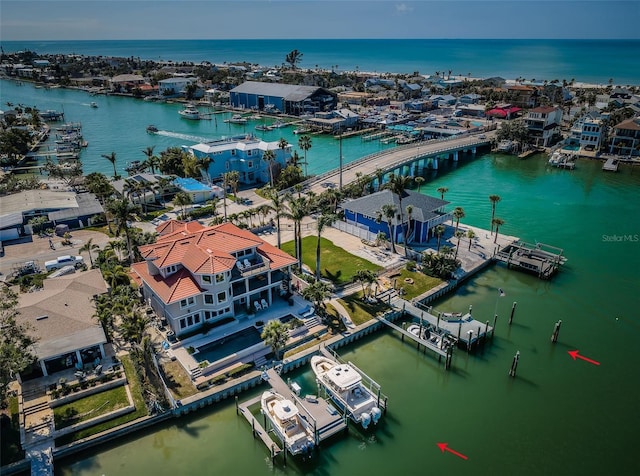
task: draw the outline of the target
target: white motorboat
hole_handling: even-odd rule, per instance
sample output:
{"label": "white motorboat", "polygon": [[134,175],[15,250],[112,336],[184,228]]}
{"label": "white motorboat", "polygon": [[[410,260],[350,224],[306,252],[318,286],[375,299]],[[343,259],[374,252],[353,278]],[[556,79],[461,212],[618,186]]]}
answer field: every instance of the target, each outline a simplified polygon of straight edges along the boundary
{"label": "white motorboat", "polygon": [[383,411],[378,407],[377,397],[374,393],[363,385],[360,373],[351,364],[342,364],[323,356],[312,356],[311,365],[318,381],[326,390],[335,404],[347,412],[352,420],[367,429],[371,423],[377,424]]}
{"label": "white motorboat", "polygon": [[186,104],[184,108],[185,109],[180,110],[179,113],[180,114],[182,118],[193,120],[197,120],[201,119],[201,115],[200,112],[196,106],[192,104]]}
{"label": "white motorboat", "polygon": [[263,392],[261,399],[261,410],[266,415],[270,422],[274,431],[283,444],[292,455],[299,455],[310,456],[315,443],[313,429],[300,415],[299,411],[292,401],[287,399],[283,396],[273,390]]}
{"label": "white motorboat", "polygon": [[455,339],[450,336],[439,333],[429,326],[422,326],[418,324],[411,324],[407,327],[407,331],[431,345],[439,349],[447,350],[446,349],[455,343]]}
{"label": "white motorboat", "polygon": [[224,120],[224,122],[228,123],[237,124],[245,124],[247,123],[247,119],[241,115],[239,114],[235,114],[229,119]]}

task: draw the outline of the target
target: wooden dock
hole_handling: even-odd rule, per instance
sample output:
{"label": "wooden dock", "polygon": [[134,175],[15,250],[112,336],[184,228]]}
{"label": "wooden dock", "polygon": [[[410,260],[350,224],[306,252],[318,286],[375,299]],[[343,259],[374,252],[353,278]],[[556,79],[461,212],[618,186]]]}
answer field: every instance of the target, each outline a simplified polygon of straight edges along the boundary
{"label": "wooden dock", "polygon": [[519,269],[537,274],[540,279],[549,279],[557,272],[560,266],[566,262],[566,258],[562,255],[563,251],[562,249],[541,243],[537,243],[533,245],[520,241],[510,244],[495,254],[495,259],[502,262],[506,263],[508,267],[514,267]]}
{"label": "wooden dock", "polygon": [[[288,385],[273,368],[266,371],[263,377],[273,390],[294,402],[301,417],[311,424],[314,428],[316,449],[321,442],[346,429],[348,424],[346,419],[324,399],[308,395],[302,398],[294,393]],[[266,429],[268,425],[268,421],[265,415],[263,425],[253,415],[250,408],[260,402],[261,395],[249,400],[236,405],[236,412],[242,414],[251,426],[254,437],[259,437],[270,450],[272,459],[286,450],[272,439],[272,432]],[[284,457],[286,462],[286,453]]]}
{"label": "wooden dock", "polygon": [[606,160],[606,161],[603,165],[602,170],[604,171],[608,171],[617,172],[619,163],[618,159],[611,157]]}

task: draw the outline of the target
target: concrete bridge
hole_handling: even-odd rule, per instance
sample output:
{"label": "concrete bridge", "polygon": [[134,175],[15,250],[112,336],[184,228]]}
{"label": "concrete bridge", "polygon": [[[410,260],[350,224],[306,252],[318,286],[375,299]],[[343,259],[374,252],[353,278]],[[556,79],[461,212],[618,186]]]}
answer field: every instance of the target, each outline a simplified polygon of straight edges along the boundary
{"label": "concrete bridge", "polygon": [[368,155],[350,163],[342,166],[342,175],[339,168],[332,170],[309,179],[302,184],[305,191],[312,191],[318,194],[327,189],[346,185],[357,180],[356,173],[375,177],[378,170],[382,170],[386,174],[393,172],[397,175],[421,175],[425,169],[437,169],[441,160],[452,160],[457,161],[460,154],[468,153],[475,154],[479,147],[489,146],[495,134],[495,130],[483,133],[459,135],[444,139],[417,142]]}

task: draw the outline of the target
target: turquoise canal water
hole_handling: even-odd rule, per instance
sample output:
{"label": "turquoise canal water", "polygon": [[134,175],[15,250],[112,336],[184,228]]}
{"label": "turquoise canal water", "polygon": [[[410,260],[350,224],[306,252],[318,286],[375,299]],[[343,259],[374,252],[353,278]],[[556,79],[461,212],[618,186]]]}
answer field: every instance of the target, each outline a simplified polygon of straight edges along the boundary
{"label": "turquoise canal water", "polygon": [[[219,474],[224,475],[412,475],[435,474],[466,475],[637,475],[640,465],[635,454],[640,424],[638,367],[640,236],[639,190],[640,170],[623,166],[618,173],[603,173],[599,162],[579,160],[574,171],[551,169],[542,156],[519,160],[515,157],[489,154],[443,166],[422,185],[422,191],[433,194],[439,186],[449,187],[445,198],[466,211],[465,223],[489,228],[491,209],[488,194],[501,195],[496,214],[505,220],[502,232],[564,248],[568,263],[550,282],[496,265],[476,276],[452,295],[434,304],[442,311],[466,311],[472,304],[474,316],[483,321],[499,313],[495,339],[474,355],[458,350],[448,373],[434,358],[419,353],[392,332],[383,331],[339,352],[376,380],[389,398],[389,410],[375,431],[365,434],[355,429],[324,444],[312,462],[271,463],[267,449],[252,437],[248,423],[236,414],[232,400],[56,463],[57,475]],[[110,174],[110,164],[99,155],[113,151],[127,160],[143,159],[142,149],[156,144],[156,152],[215,130],[210,120],[193,123],[179,119],[176,105],[158,105],[111,97],[97,97],[99,109],[89,108],[90,97],[76,91],[44,90],[2,82],[2,103],[11,102],[65,110],[69,121],[82,121],[89,145],[82,155],[86,171],[100,170]],[[316,137],[308,155],[316,173],[337,166],[337,144],[333,139]],[[350,138],[342,145],[350,160],[382,146]],[[287,376],[302,385],[304,393],[317,393],[309,367]],[[521,353],[516,379],[507,375],[515,352]],[[150,122],[172,134],[151,136],[144,131]],[[560,318],[563,322],[558,343],[549,342],[554,325]],[[572,359],[567,351],[576,350],[601,365]],[[469,459],[441,452],[436,443],[445,443]],[[506,324],[513,301],[518,302],[513,325]],[[247,399],[263,391],[259,389],[245,394]],[[279,129],[274,140],[288,130]],[[506,295],[500,298],[497,289],[502,288]]]}

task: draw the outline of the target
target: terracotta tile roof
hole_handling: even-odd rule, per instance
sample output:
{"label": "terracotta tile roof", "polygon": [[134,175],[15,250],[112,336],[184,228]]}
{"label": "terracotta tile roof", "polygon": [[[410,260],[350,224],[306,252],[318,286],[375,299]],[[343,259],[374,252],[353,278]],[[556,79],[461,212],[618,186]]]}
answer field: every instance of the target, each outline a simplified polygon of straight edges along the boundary
{"label": "terracotta tile roof", "polygon": [[297,263],[296,259],[287,253],[268,243],[264,242],[263,244],[258,247],[258,253],[270,261],[270,268],[275,269],[282,268]]}
{"label": "terracotta tile roof", "polygon": [[142,280],[146,283],[163,302],[169,304],[191,296],[194,296],[202,292],[195,280],[191,276],[188,270],[184,269],[177,272],[165,279],[160,274],[152,276],[148,271],[147,264],[142,262],[132,264],[132,271],[138,274]]}
{"label": "terracotta tile roof", "polygon": [[627,130],[640,130],[640,118],[631,118],[621,122],[615,126],[614,125],[614,129]]}

